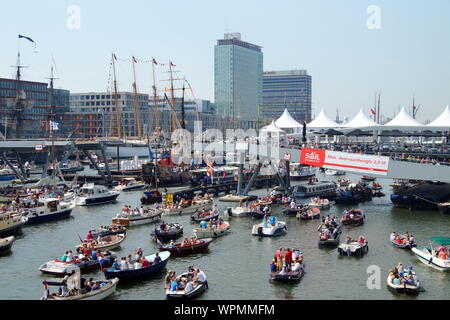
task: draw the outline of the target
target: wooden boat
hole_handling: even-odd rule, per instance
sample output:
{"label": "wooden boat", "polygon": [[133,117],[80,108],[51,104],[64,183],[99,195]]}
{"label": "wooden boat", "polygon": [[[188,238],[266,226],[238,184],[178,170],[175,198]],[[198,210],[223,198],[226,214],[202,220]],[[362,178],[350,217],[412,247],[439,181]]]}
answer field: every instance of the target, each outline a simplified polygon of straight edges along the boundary
{"label": "wooden boat", "polygon": [[191,216],[191,220],[195,222],[207,221],[218,218],[219,217],[219,213],[217,212],[210,212],[209,214],[205,216],[201,216],[199,212],[197,212]]}
{"label": "wooden boat", "polygon": [[116,187],[114,187],[114,190],[119,191],[123,191],[125,192],[130,191],[141,190],[149,186],[145,183],[141,181],[136,181],[136,179],[132,178],[124,178],[126,179],[122,179]]}
{"label": "wooden boat", "polygon": [[278,221],[274,220],[269,223],[265,221],[261,223],[254,225],[252,229],[252,235],[262,237],[274,237],[282,235],[282,234],[286,233],[287,229],[287,224],[283,221]]}
{"label": "wooden boat", "polygon": [[320,210],[317,208],[313,208],[302,212],[298,215],[301,220],[305,220],[320,219]]}
{"label": "wooden boat", "polygon": [[23,225],[28,222],[28,218],[23,216],[16,212],[8,212],[4,213],[0,213],[0,238],[18,235],[21,233]]}
{"label": "wooden boat", "polygon": [[207,251],[210,243],[211,243],[213,239],[209,238],[205,238],[207,239],[198,239],[194,245],[186,246],[181,246],[181,243],[176,243],[172,245],[160,245],[159,247],[160,251],[168,251],[170,252],[172,256],[182,256],[192,254],[203,253]]}
{"label": "wooden boat", "polygon": [[218,226],[209,227],[205,229],[206,228],[195,228],[193,231],[196,237],[200,239],[205,238],[214,238],[222,236],[228,232],[230,227],[229,228],[229,223],[225,221],[221,221],[223,222]]}
{"label": "wooden boat", "polygon": [[104,236],[114,235],[121,234],[126,234],[126,228],[122,226],[112,225],[108,226],[104,226],[102,230],[101,231],[95,230],[91,230],[92,235],[94,239],[98,237],[99,236],[103,237]]}
{"label": "wooden boat", "polygon": [[442,246],[446,246],[450,245],[450,238],[446,237],[431,237],[430,240],[430,249],[422,246],[418,246],[411,249],[412,251],[421,262],[428,266],[441,271],[450,271],[450,257],[447,256],[447,259],[441,259],[438,254],[438,250],[433,248],[432,241]]}
{"label": "wooden boat", "polygon": [[[390,275],[388,275],[387,280],[387,286],[390,291],[394,293],[405,294],[419,294],[421,290],[421,286],[420,281],[416,281],[418,282],[413,284],[405,282],[401,284],[397,284],[397,285],[393,283],[393,280]],[[415,272],[411,269],[413,268],[411,267],[406,268],[405,266],[403,277],[407,274],[414,274],[415,276]]]}
{"label": "wooden boat", "polygon": [[162,242],[166,242],[168,241],[177,239],[183,235],[183,226],[178,223],[173,223],[165,225],[169,227],[169,231],[165,230],[161,230],[161,228],[157,228],[155,223],[154,229],[151,235],[158,239]]}
{"label": "wooden boat", "polygon": [[58,259],[52,260],[41,265],[39,269],[42,273],[50,274],[59,276],[70,275],[78,268],[84,273],[90,271],[99,269],[111,266],[116,258],[116,253],[107,250],[104,254],[104,258],[100,260],[89,260],[87,259],[81,260],[77,257],[74,257],[74,262],[64,262]]}
{"label": "wooden boat", "polygon": [[0,254],[2,254],[6,253],[10,251],[14,241],[15,240],[14,236],[9,236],[11,237],[4,238],[0,238]]}
{"label": "wooden boat", "polygon": [[307,204],[308,207],[312,209],[315,208],[317,208],[321,210],[330,209],[330,202],[328,199],[324,199],[316,198],[317,199],[312,199],[310,203]]}
{"label": "wooden boat", "polygon": [[[187,299],[195,297],[199,295],[205,291],[208,287],[208,283],[205,279],[205,282],[199,283],[194,286],[191,291],[187,292],[183,290],[172,291],[171,288],[167,288],[166,291],[166,297],[170,299]],[[183,279],[185,279],[188,281],[192,281],[193,278],[193,274],[189,272],[185,272],[176,278],[177,283]]]}
{"label": "wooden boat", "polygon": [[277,282],[287,283],[291,283],[300,281],[304,274],[304,269],[299,270],[301,271],[293,272],[288,272],[285,274],[274,273],[270,273],[270,279]]}
{"label": "wooden boat", "polygon": [[210,199],[203,199],[201,200],[185,200],[190,204],[185,206],[181,205],[180,207],[168,208],[164,209],[163,212],[164,215],[173,215],[190,214],[203,210],[211,210],[213,205],[213,201]]}
{"label": "wooden boat", "polygon": [[[81,288],[81,278],[80,274],[81,272],[78,268],[71,276],[60,281],[44,281],[44,294],[41,300],[102,300],[110,296],[115,293],[116,287],[120,279],[115,278],[110,280],[102,281],[95,281],[98,285],[100,289],[93,290],[88,292],[82,293]],[[69,294],[65,296],[55,293],[51,294],[47,286],[57,286],[59,287],[63,286],[67,287]]]}
{"label": "wooden boat", "polygon": [[155,210],[151,209],[146,212],[142,214],[138,213],[139,214],[120,214],[114,218],[112,218],[112,225],[117,226],[122,226],[126,227],[146,224],[153,223],[160,220],[162,214],[162,210]]}
{"label": "wooden boat", "polygon": [[[125,234],[116,234],[118,235],[113,235],[102,237],[99,242],[92,242],[91,245],[92,250],[108,250],[113,249],[119,247],[121,243],[125,240]],[[77,245],[76,248],[80,248],[84,246],[82,245],[89,242],[83,242],[83,244]]]}
{"label": "wooden boat", "polygon": [[145,278],[161,272],[166,267],[168,260],[170,256],[170,252],[166,251],[167,252],[160,252],[159,255],[161,259],[160,263],[154,264],[156,253],[145,257],[149,262],[151,266],[145,267],[141,267],[140,269],[118,270],[112,268],[104,269],[103,270],[106,279],[111,279],[118,278],[122,282],[132,282],[141,280]]}
{"label": "wooden boat", "polygon": [[362,211],[358,210],[353,210],[353,209],[349,211],[349,215],[352,211],[354,215],[353,219],[350,219],[350,217],[346,218],[342,217],[341,221],[343,225],[355,226],[359,226],[363,224],[364,223],[365,215]]}
{"label": "wooden boat", "polygon": [[366,240],[363,245],[356,241],[348,243],[341,243],[338,247],[338,252],[340,255],[349,256],[361,256],[368,252],[369,248],[368,247],[368,243]]}

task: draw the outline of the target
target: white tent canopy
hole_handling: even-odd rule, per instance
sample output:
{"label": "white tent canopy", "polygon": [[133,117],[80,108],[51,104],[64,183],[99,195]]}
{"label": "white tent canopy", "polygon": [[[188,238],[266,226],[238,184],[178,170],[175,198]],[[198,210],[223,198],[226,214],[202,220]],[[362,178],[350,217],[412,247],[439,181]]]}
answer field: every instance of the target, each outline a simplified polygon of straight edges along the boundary
{"label": "white tent canopy", "polygon": [[364,113],[363,109],[361,109],[357,115],[350,121],[347,123],[340,125],[347,128],[361,128],[377,126],[377,124],[372,120]]}
{"label": "white tent canopy", "polygon": [[273,122],[269,125],[262,128],[261,131],[275,133],[284,133],[284,131],[277,126],[274,120],[271,121]]}
{"label": "white tent canopy", "polygon": [[322,109],[318,116],[312,121],[311,122],[307,124],[307,128],[310,129],[319,129],[332,128],[336,128],[340,126],[328,116],[323,109]]}
{"label": "white tent canopy", "polygon": [[293,118],[289,113],[287,109],[285,109],[281,117],[279,118],[275,121],[275,125],[279,128],[286,129],[296,128],[300,128],[303,126]]}
{"label": "white tent canopy", "polygon": [[448,104],[442,113],[442,114],[433,121],[427,125],[425,126],[429,129],[436,129],[449,130],[450,128],[450,109]]}
{"label": "white tent canopy", "polygon": [[408,114],[407,113],[404,108],[402,108],[395,118],[383,126],[383,130],[395,130],[393,129],[402,130],[422,130],[426,127],[423,124],[414,119]]}

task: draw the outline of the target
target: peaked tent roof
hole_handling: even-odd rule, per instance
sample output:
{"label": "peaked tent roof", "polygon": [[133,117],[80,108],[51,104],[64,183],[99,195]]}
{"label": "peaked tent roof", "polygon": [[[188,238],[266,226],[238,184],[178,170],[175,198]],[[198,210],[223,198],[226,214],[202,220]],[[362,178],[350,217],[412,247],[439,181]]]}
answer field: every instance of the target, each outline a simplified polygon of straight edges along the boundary
{"label": "peaked tent roof", "polygon": [[326,114],[323,109],[322,109],[318,116],[312,121],[311,122],[307,124],[307,128],[336,128],[340,126],[327,115]]}
{"label": "peaked tent roof", "polygon": [[409,114],[408,115],[403,107],[401,110],[394,119],[387,123],[382,127],[385,129],[397,129],[395,128],[405,129],[420,130],[424,128],[425,126],[416,120],[412,118]]}
{"label": "peaked tent roof", "polygon": [[361,108],[359,112],[352,120],[347,123],[342,125],[342,126],[352,128],[359,128],[376,126],[377,124],[365,114],[362,108]]}
{"label": "peaked tent roof", "polygon": [[261,131],[269,132],[273,132],[284,133],[284,131],[277,126],[274,120],[271,121],[273,122],[269,125],[262,128]]}
{"label": "peaked tent roof", "polygon": [[290,114],[287,109],[285,109],[281,117],[279,118],[275,121],[275,125],[279,128],[285,129],[288,128],[299,128],[303,127],[302,124],[301,124],[294,119]]}
{"label": "peaked tent roof", "polygon": [[427,127],[431,127],[448,128],[446,129],[450,128],[450,109],[448,104],[442,113],[442,114],[433,121],[427,125]]}

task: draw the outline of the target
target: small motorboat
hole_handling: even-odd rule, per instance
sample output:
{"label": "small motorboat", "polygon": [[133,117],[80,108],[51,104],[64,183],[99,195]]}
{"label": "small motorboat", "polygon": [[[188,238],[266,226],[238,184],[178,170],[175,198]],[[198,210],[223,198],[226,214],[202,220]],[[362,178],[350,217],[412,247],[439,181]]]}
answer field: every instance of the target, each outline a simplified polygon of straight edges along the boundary
{"label": "small motorboat", "polygon": [[308,209],[308,206],[304,204],[299,204],[301,205],[297,205],[287,206],[282,210],[283,214],[287,216],[296,216],[299,214],[300,214]]}
{"label": "small motorboat", "polygon": [[368,176],[363,176],[362,179],[364,181],[375,181],[376,179],[376,177]]}
{"label": "small motorboat", "polygon": [[191,214],[199,211],[206,210],[211,210],[214,202],[210,199],[202,199],[200,200],[186,200],[182,203],[176,204],[172,204],[167,207],[163,211],[163,215],[172,215]]}
{"label": "small motorboat", "polygon": [[[430,240],[430,249],[422,246],[418,246],[411,249],[412,251],[421,262],[428,266],[441,271],[450,271],[450,258],[447,254],[447,248],[446,246],[450,245],[450,238],[446,237],[431,237]],[[440,245],[440,247],[436,250],[433,246],[432,241]]]}
{"label": "small motorboat", "polygon": [[[117,234],[115,235],[111,235],[102,237],[98,240],[95,240],[90,243],[91,245],[92,250],[108,250],[113,249],[119,247],[121,243],[125,240],[126,234]],[[83,243],[76,246],[76,248],[82,248],[84,244],[88,244],[90,242],[84,241],[83,242]]]}
{"label": "small motorboat", "polygon": [[112,225],[117,226],[122,226],[126,227],[147,224],[154,223],[160,220],[163,211],[156,209],[147,209],[142,213],[122,213],[118,214],[115,218],[112,218]]}
{"label": "small motorboat", "polygon": [[248,217],[250,212],[256,209],[249,207],[234,207],[236,208],[229,207],[224,213],[224,215],[228,215],[230,217]]}
{"label": "small motorboat", "polygon": [[289,283],[296,282],[300,281],[304,274],[304,269],[302,269],[298,271],[287,272],[283,273],[284,272],[278,272],[270,273],[270,279],[273,281],[285,283]]}
{"label": "small motorboat", "polygon": [[[115,293],[116,287],[120,279],[115,278],[110,280],[101,281],[95,281],[98,287],[98,289],[87,291],[81,287],[81,270],[75,268],[73,273],[70,277],[66,277],[60,281],[49,281],[45,280],[43,283],[44,287],[44,293],[41,300],[102,300],[110,296]],[[50,293],[49,286],[58,286],[61,292],[55,293]]]}
{"label": "small motorboat", "polygon": [[219,224],[215,224],[214,223],[212,227],[202,228],[194,228],[193,232],[194,232],[195,236],[200,239],[205,238],[214,238],[219,237],[224,235],[229,231],[230,227],[228,222],[224,221],[223,221]]}
{"label": "small motorboat", "polygon": [[401,282],[398,284],[394,284],[395,277],[391,272],[387,278],[387,286],[390,291],[394,293],[405,294],[419,294],[422,289],[421,285],[419,280],[415,281],[410,278],[414,278],[416,274],[412,267],[413,266],[409,266],[404,268],[404,272],[402,276]]}
{"label": "small motorboat", "polygon": [[308,207],[312,209],[315,208],[322,210],[330,209],[330,201],[327,199],[313,198],[310,203],[307,204]]}
{"label": "small motorboat", "polygon": [[141,181],[136,181],[136,179],[132,178],[125,178],[120,181],[118,185],[114,187],[115,192],[116,191],[123,191],[125,192],[130,191],[141,190],[149,186],[145,183]]}
{"label": "small motorboat", "polygon": [[167,224],[163,222],[158,228],[157,228],[155,223],[154,228],[154,229],[150,236],[152,236],[157,239],[161,242],[166,242],[171,240],[175,240],[182,236],[183,234],[183,226],[178,223],[173,223]]}
{"label": "small motorboat", "polygon": [[65,218],[69,217],[72,211],[76,204],[63,202],[58,199],[54,198],[40,198],[38,203],[35,207],[25,209],[23,216],[28,217],[28,224],[37,224]]}
{"label": "small motorboat", "polygon": [[39,269],[42,273],[50,274],[58,276],[71,275],[78,267],[83,273],[90,271],[99,269],[111,266],[116,258],[116,253],[109,251],[105,251],[100,259],[79,259],[79,257],[75,256],[73,262],[64,262],[59,259],[55,259],[41,265]]}
{"label": "small motorboat", "polygon": [[81,206],[87,206],[105,204],[115,202],[121,192],[116,191],[112,191],[103,186],[92,184],[84,184],[79,193],[75,197],[75,204]]}
{"label": "small motorboat", "polygon": [[218,218],[219,217],[219,213],[217,211],[213,210],[208,213],[197,212],[192,215],[191,217],[191,221],[196,222],[207,221]]}
{"label": "small motorboat", "polygon": [[329,226],[328,227],[323,224],[319,227],[320,236],[319,237],[319,246],[335,247],[339,245],[340,236],[342,231],[341,224],[337,226],[333,227]]}
{"label": "small motorboat", "polygon": [[345,243],[341,243],[338,247],[338,252],[340,255],[349,256],[362,256],[366,253],[367,253],[369,249],[368,246],[368,242],[364,240],[364,244],[357,241],[352,241],[348,242],[346,241]]}
{"label": "small motorboat", "polygon": [[210,243],[211,243],[213,239],[209,238],[205,238],[207,239],[199,239],[194,242],[196,243],[186,246],[182,246],[182,243],[172,243],[168,245],[164,245],[160,244],[159,247],[160,251],[168,251],[170,252],[172,256],[181,256],[200,253],[203,253],[207,251]]}
{"label": "small motorboat", "polygon": [[347,173],[344,171],[328,169],[326,171],[325,169],[325,174],[329,176],[339,176],[344,175]]}
{"label": "small motorboat", "polygon": [[346,210],[344,211],[344,215],[341,220],[341,221],[343,225],[354,226],[359,226],[363,224],[365,219],[365,214],[360,210],[358,210],[352,209],[348,211]]}
{"label": "small motorboat", "polygon": [[4,254],[9,252],[10,251],[12,246],[15,239],[14,236],[9,236],[11,237],[4,238],[0,238],[0,254]]}
{"label": "small motorboat", "polygon": [[320,210],[317,208],[313,208],[311,209],[307,209],[307,210],[300,213],[296,216],[298,217],[302,220],[309,220],[316,219],[320,219]]}
{"label": "small motorboat", "polygon": [[192,284],[187,291],[186,285],[183,289],[174,291],[170,288],[166,288],[166,297],[170,299],[187,299],[195,297],[204,292],[208,288],[208,284],[205,276],[204,282],[192,283],[194,275],[193,273],[188,271],[180,275],[175,279],[177,283],[184,282]]}
{"label": "small motorboat", "polygon": [[397,248],[408,249],[410,249],[416,246],[416,244],[409,241],[406,236],[402,236],[394,233],[394,234],[391,235],[390,241],[393,246]]}
{"label": "small motorboat", "polygon": [[283,221],[277,221],[277,220],[274,216],[270,216],[267,218],[264,219],[266,220],[261,223],[254,225],[252,229],[252,235],[262,237],[274,237],[279,236],[286,233],[287,229],[287,224]]}
{"label": "small motorboat", "polygon": [[123,270],[111,268],[103,269],[104,274],[106,279],[111,279],[118,278],[122,284],[122,282],[132,282],[141,280],[145,278],[161,272],[165,268],[169,258],[171,254],[167,251],[158,253],[159,257],[161,258],[160,262],[155,264],[154,261],[157,254],[153,254],[145,257],[149,262],[150,265],[147,267],[142,267],[138,269],[133,269]]}

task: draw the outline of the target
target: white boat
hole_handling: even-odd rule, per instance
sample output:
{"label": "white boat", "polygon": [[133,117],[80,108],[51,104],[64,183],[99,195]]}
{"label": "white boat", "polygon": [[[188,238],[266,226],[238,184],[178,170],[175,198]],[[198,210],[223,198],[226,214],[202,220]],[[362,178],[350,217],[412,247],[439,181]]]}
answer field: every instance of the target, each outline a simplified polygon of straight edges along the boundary
{"label": "white boat", "polygon": [[[102,237],[98,240],[97,241],[92,243],[91,246],[92,250],[110,250],[119,247],[121,243],[125,240],[126,234],[117,234],[115,235],[110,235]],[[76,248],[80,248],[84,246],[82,245],[88,242],[82,242],[84,243],[76,246]]]}
{"label": "white boat", "polygon": [[329,176],[337,176],[344,175],[347,173],[344,171],[328,169],[326,171],[325,169],[325,174]]}
{"label": "white boat", "polygon": [[132,178],[125,178],[120,181],[119,185],[115,186],[114,189],[116,191],[129,191],[140,190],[145,188],[149,185],[141,181],[136,181],[136,179]]}
{"label": "white boat", "polygon": [[[167,298],[179,299],[183,299],[195,297],[203,292],[208,288],[208,284],[205,275],[205,281],[201,283],[199,283],[192,287],[193,288],[189,291],[184,290],[186,289],[173,291],[172,292],[171,288],[166,288],[166,294]],[[193,274],[189,272],[185,272],[176,278],[176,281],[179,282],[184,279],[185,280],[189,282],[193,280]]]}
{"label": "white boat", "polygon": [[112,224],[116,226],[125,226],[123,227],[141,225],[146,224],[153,223],[159,220],[162,214],[162,210],[158,209],[147,209],[148,211],[141,214],[140,213],[134,214],[122,214],[122,213],[118,215],[112,219]]}
{"label": "white boat", "polygon": [[356,241],[348,243],[341,243],[338,247],[338,252],[340,255],[353,256],[361,256],[366,253],[368,252],[368,242],[366,241],[362,244]]}
{"label": "white boat", "polygon": [[[99,287],[98,289],[87,292],[83,292],[81,289],[81,273],[78,267],[73,274],[69,277],[65,277],[62,281],[44,281],[44,293],[41,300],[102,300],[110,296],[115,293],[116,287],[120,279],[116,278],[109,280],[100,280],[95,281]],[[49,286],[57,286],[61,288],[65,287],[66,294],[62,295],[58,293],[50,293]]]}
{"label": "white boat", "polygon": [[193,232],[194,232],[195,236],[200,239],[205,238],[213,238],[222,236],[228,232],[230,227],[228,222],[223,221],[219,226],[210,227],[206,228],[194,228]]}
{"label": "white boat", "polygon": [[316,171],[316,167],[306,166],[299,163],[290,163],[290,178],[293,180],[306,180],[311,177],[315,176]]}
{"label": "white boat", "polygon": [[[418,294],[421,290],[421,286],[420,281],[418,281],[412,284],[408,282],[403,279],[403,283],[399,284],[394,284],[391,275],[388,275],[386,282],[387,282],[387,286],[389,290],[395,293],[408,294]],[[403,277],[405,277],[405,275],[415,275],[415,273],[412,269],[412,267],[406,268],[405,266]]]}
{"label": "white boat", "polygon": [[76,204],[63,202],[58,199],[54,198],[40,198],[37,206],[30,208],[26,208],[22,215],[28,218],[28,224],[37,224],[69,217],[72,211]]}
{"label": "white boat", "polygon": [[255,210],[249,207],[236,207],[234,208],[230,207],[226,210],[224,211],[224,215],[226,215],[236,217],[247,217],[249,212],[251,212]]}
{"label": "white boat", "polygon": [[103,204],[110,203],[116,200],[120,193],[116,191],[112,191],[103,186],[99,185],[91,184],[84,184],[80,191],[80,193],[75,196],[75,204],[81,206],[86,206]]}
{"label": "white boat", "polygon": [[252,235],[256,236],[265,237],[272,237],[279,236],[285,233],[287,229],[287,224],[283,221],[277,221],[276,217],[270,216],[269,218],[269,222],[264,221],[264,222],[254,225],[252,229]]}
{"label": "white boat", "polygon": [[15,239],[14,235],[9,237],[5,238],[0,238],[0,254],[3,254],[9,252]]}
{"label": "white boat", "polygon": [[328,209],[330,208],[330,201],[327,199],[313,198],[315,199],[311,199],[311,201],[308,205],[309,208],[317,208],[321,210]]}
{"label": "white boat", "polygon": [[434,237],[430,239],[430,249],[422,246],[418,246],[411,249],[411,250],[421,262],[428,266],[441,271],[450,271],[450,258],[447,254],[447,259],[441,259],[438,254],[438,250],[434,249],[431,242],[435,242],[443,246],[450,245],[450,238],[440,237]]}
{"label": "white boat", "polygon": [[190,214],[203,210],[211,210],[213,205],[213,201],[210,199],[203,199],[199,200],[193,200],[191,201],[189,206],[187,206],[175,204],[171,207],[166,208],[163,210],[163,214],[166,215],[173,215]]}

